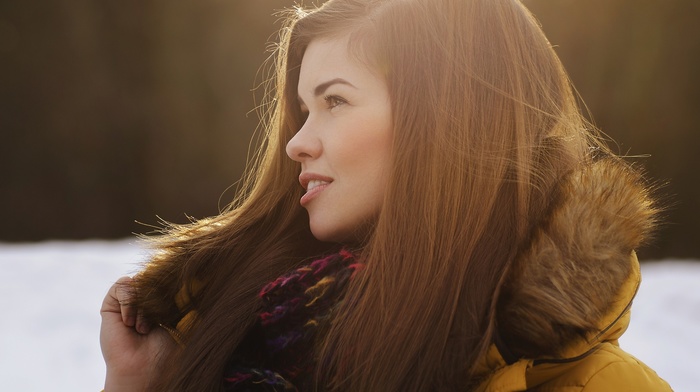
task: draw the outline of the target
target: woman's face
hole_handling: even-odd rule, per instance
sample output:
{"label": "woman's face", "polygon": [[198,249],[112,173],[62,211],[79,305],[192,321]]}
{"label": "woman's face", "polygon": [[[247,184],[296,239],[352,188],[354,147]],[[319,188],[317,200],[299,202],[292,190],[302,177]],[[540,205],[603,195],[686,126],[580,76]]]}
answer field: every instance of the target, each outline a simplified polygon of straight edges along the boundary
{"label": "woman's face", "polygon": [[316,238],[323,241],[345,242],[360,239],[375,220],[381,208],[389,170],[392,140],[392,125],[389,93],[385,80],[349,54],[346,38],[313,40],[306,50],[301,64],[298,88],[299,102],[302,112],[309,114],[300,131],[287,143],[286,152],[290,158],[301,163],[300,184],[306,191],[299,202],[308,211],[311,231]]}

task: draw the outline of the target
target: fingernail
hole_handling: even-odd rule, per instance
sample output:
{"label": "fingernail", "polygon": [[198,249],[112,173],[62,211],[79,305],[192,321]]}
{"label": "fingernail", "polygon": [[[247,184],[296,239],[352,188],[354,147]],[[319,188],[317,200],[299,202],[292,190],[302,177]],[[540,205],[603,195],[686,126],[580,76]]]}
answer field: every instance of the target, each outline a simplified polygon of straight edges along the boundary
{"label": "fingernail", "polygon": [[146,334],[150,331],[150,327],[146,322],[140,321],[139,321],[136,326],[136,329],[138,333],[142,334]]}

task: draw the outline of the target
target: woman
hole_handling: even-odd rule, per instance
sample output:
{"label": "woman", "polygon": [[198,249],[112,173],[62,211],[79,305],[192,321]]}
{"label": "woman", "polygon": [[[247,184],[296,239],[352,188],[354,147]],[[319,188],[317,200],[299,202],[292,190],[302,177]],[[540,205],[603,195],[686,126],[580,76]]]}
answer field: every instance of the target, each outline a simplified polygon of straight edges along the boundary
{"label": "woman", "polygon": [[156,243],[159,251],[137,277],[120,279],[104,300],[101,341],[107,366],[106,390],[345,390],[349,391],[504,390],[670,390],[654,372],[618,347],[617,340],[627,326],[631,301],[640,280],[634,251],[653,227],[656,210],[638,175],[601,145],[581,115],[560,62],[532,16],[517,0],[331,0],[317,10],[294,12],[282,34],[265,143],[238,201],[218,217],[171,229]]}

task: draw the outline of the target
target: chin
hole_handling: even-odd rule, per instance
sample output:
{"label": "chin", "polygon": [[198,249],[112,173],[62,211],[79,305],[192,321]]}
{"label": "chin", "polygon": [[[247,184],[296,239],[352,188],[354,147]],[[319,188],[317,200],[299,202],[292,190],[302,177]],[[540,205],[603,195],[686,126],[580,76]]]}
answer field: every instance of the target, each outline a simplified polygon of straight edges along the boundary
{"label": "chin", "polygon": [[367,224],[360,224],[352,228],[332,227],[320,227],[311,225],[311,234],[318,240],[324,242],[336,243],[354,245],[361,244],[366,242],[368,233],[371,231]]}
{"label": "chin", "polygon": [[356,245],[366,243],[373,232],[378,218],[379,213],[368,214],[360,216],[349,217],[344,215],[318,214],[321,211],[314,211],[316,214],[309,213],[309,225],[312,235],[319,241],[325,242]]}
{"label": "chin", "polygon": [[335,242],[340,243],[347,242],[344,240],[348,237],[340,232],[338,232],[331,230],[311,227],[311,231],[313,236],[318,240],[324,242]]}

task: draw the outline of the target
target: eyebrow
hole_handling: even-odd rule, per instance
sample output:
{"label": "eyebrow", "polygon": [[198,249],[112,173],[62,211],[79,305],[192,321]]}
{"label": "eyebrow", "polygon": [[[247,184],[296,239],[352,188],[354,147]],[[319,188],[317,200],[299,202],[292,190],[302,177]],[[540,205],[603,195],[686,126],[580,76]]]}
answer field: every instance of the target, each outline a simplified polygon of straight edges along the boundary
{"label": "eyebrow", "polygon": [[[341,84],[349,86],[356,89],[358,88],[348,81],[342,78],[337,78],[324,82],[318,85],[314,88],[314,96],[317,97],[323,95],[327,89],[333,85],[337,84]],[[298,98],[301,103],[303,103],[303,99],[299,96]]]}
{"label": "eyebrow", "polygon": [[354,88],[356,88],[356,87],[346,80],[341,78],[336,78],[329,81],[319,84],[314,90],[314,95],[317,97],[325,93],[326,90],[331,86],[337,84],[342,84],[350,86]]}

